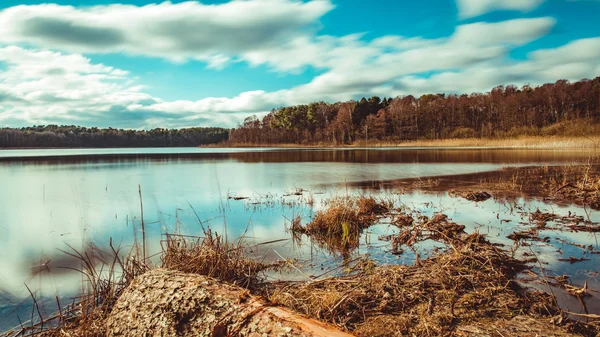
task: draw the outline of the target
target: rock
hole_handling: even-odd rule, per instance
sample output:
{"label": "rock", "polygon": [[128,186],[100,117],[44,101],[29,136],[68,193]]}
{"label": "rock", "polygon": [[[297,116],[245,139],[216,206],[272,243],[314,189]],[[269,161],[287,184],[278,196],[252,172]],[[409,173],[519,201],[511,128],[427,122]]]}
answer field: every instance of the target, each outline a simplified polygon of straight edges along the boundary
{"label": "rock", "polygon": [[201,336],[214,337],[237,336],[301,336],[310,337],[331,336],[347,337],[351,335],[283,308],[272,306],[263,299],[250,295],[247,290],[220,282],[208,277],[162,269],[155,269],[135,279],[117,301],[106,323],[108,336]]}

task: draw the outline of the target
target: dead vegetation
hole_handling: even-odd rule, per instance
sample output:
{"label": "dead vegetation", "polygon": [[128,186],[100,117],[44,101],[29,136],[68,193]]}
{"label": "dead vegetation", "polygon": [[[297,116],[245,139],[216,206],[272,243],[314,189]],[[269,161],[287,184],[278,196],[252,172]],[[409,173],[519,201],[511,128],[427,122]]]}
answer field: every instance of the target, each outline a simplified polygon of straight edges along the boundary
{"label": "dead vegetation", "polygon": [[263,271],[270,268],[276,269],[280,267],[279,263],[267,264],[256,261],[250,257],[248,246],[240,239],[231,241],[209,229],[205,229],[203,237],[193,237],[167,233],[159,265],[155,267],[148,262],[143,262],[135,252],[124,256],[117,250],[113,250],[114,258],[104,273],[106,266],[98,267],[90,262],[88,256],[67,252],[82,261],[83,269],[79,270],[85,277],[85,290],[78,302],[64,308],[60,307],[56,315],[33,322],[22,328],[7,332],[3,337],[29,336],[38,335],[51,337],[60,336],[103,336],[107,334],[106,323],[115,304],[123,292],[141,275],[152,269],[160,267],[174,271],[208,276],[217,280],[249,289],[256,289],[263,280]]}
{"label": "dead vegetation", "polygon": [[[209,229],[205,230],[203,237],[192,238],[176,235],[167,235],[159,266],[171,271],[204,275],[246,288],[254,294],[264,295],[275,305],[282,305],[360,336],[397,336],[408,335],[423,336],[476,335],[487,326],[495,326],[499,329],[517,329],[522,336],[552,328],[558,337],[574,332],[592,336],[599,332],[596,327],[571,322],[551,295],[522,288],[515,278],[518,274],[529,269],[528,265],[490,242],[480,233],[465,233],[465,227],[450,220],[446,215],[418,216],[400,212],[390,200],[364,197],[340,197],[329,200],[307,226],[302,226],[300,216],[293,219],[291,229],[295,235],[305,234],[334,251],[345,251],[357,247],[362,232],[385,217],[400,233],[388,236],[394,251],[401,255],[405,247],[415,253],[416,261],[411,265],[377,266],[366,258],[351,267],[347,275],[301,282],[265,283],[262,274],[266,269],[282,267],[278,264],[268,265],[251,258],[248,248],[241,239],[230,241]],[[55,328],[51,328],[48,320],[7,336],[19,336],[41,334],[45,336],[105,336],[108,319],[120,296],[136,277],[151,268],[136,258],[123,259],[115,250],[115,258],[107,281],[105,274],[95,273],[93,267],[85,270],[90,286],[78,304],[55,317]],[[538,231],[546,228],[547,222],[560,220],[558,216],[537,211],[527,215],[534,228],[513,234],[515,240],[540,240]],[[419,256],[416,246],[426,241],[434,241],[446,246],[423,258]],[[587,295],[587,285],[580,289],[565,281],[555,280],[554,284],[582,297]],[[175,326],[185,331],[188,320],[181,318]],[[198,314],[191,299],[184,310]],[[117,309],[123,315],[128,315],[128,307],[124,304]],[[145,298],[139,305],[146,305],[153,298]],[[168,286],[170,296],[177,292]]]}
{"label": "dead vegetation", "polygon": [[489,192],[481,191],[461,190],[457,190],[453,189],[449,191],[449,195],[453,197],[461,197],[470,201],[478,202],[485,201],[491,198],[493,196],[488,193]]}
{"label": "dead vegetation", "polygon": [[421,179],[409,179],[385,184],[389,188],[393,187],[405,191],[417,190],[435,192],[447,192],[450,196],[463,198],[473,201],[484,201],[492,197],[499,199],[513,199],[520,196],[539,198],[559,204],[574,204],[586,206],[596,210],[600,210],[600,160],[596,157],[590,157],[587,162],[575,162],[571,164],[556,166],[545,165],[541,166],[509,167],[498,171],[464,175],[449,176],[437,179],[437,184],[420,184]]}
{"label": "dead vegetation", "polygon": [[262,272],[275,266],[264,264],[248,257],[248,250],[241,238],[231,242],[209,228],[204,231],[204,237],[193,240],[175,235],[169,235],[164,245],[161,260],[161,267],[166,269],[208,276],[246,288],[255,288],[262,280]]}
{"label": "dead vegetation", "polygon": [[[570,214],[563,216],[553,213],[541,212],[538,208],[535,212],[525,213],[528,221],[520,224],[529,226],[515,231],[506,237],[516,242],[525,241],[534,241],[546,243],[550,243],[552,239],[548,236],[539,235],[541,231],[552,230],[564,232],[568,231],[573,232],[600,232],[600,225],[587,221],[583,217]],[[587,246],[570,242],[555,238],[555,240],[593,252],[595,250],[593,246]],[[577,259],[573,258],[561,258],[557,260],[574,263],[584,261],[587,259]]]}
{"label": "dead vegetation", "polygon": [[393,223],[401,228],[400,233],[391,237],[392,245],[392,251],[400,253],[404,251],[401,247],[405,246],[412,250],[418,261],[419,257],[419,253],[414,247],[417,243],[429,240],[451,244],[451,243],[459,238],[464,232],[465,226],[449,221],[447,216],[443,214],[437,214],[430,218],[426,216],[421,216],[418,222],[408,221],[405,214],[398,218]]}
{"label": "dead vegetation", "polygon": [[571,295],[580,298],[580,299],[586,297],[591,296],[588,290],[588,285],[586,280],[583,287],[579,287],[572,284],[569,275],[561,275],[559,276],[553,276],[555,277],[550,276],[547,281],[551,283],[553,286],[564,289]]}
{"label": "dead vegetation", "polygon": [[535,222],[539,227],[544,227],[548,221],[550,221],[554,220],[558,218],[558,215],[551,213],[541,212],[538,208],[536,211],[529,214],[529,216],[530,220]]}
{"label": "dead vegetation", "polygon": [[442,252],[409,266],[389,266],[375,267],[369,263],[355,274],[307,283],[291,283],[279,286],[269,295],[272,301],[292,308],[313,317],[352,331],[358,336],[399,336],[403,335],[432,336],[442,336],[456,333],[459,327],[477,322],[489,322],[524,315],[531,318],[548,320],[552,317],[561,315],[561,311],[551,296],[521,288],[513,278],[526,267],[524,263],[514,259],[490,243],[478,233],[468,235],[463,230],[440,215],[438,219],[425,221],[426,229],[415,226],[407,232],[399,234],[405,244],[410,246],[420,241],[437,239],[446,243],[448,248]]}
{"label": "dead vegetation", "polygon": [[393,202],[371,197],[360,196],[362,197],[339,197],[333,198],[327,202],[326,209],[317,211],[311,222],[304,226],[300,224],[299,218],[292,222],[291,232],[298,237],[305,233],[308,236],[315,242],[331,251],[340,252],[344,254],[358,246],[360,236],[365,229],[375,224],[380,217],[387,215],[393,206]]}
{"label": "dead vegetation", "polygon": [[[112,260],[99,269],[87,254],[81,254],[73,248],[69,251],[64,251],[64,253],[80,260],[82,266],[79,271],[84,277],[84,292],[75,302],[62,308],[59,304],[58,312],[50,317],[43,318],[41,314],[38,321],[31,320],[28,325],[22,324],[20,328],[7,332],[4,336],[32,336],[37,335],[53,337],[58,336],[85,336],[96,337],[105,336],[106,332],[105,322],[114,305],[121,295],[134,280],[148,270],[148,266],[134,255],[121,256],[120,250],[113,248],[112,241],[110,245],[113,255]],[[40,313],[36,298],[32,293],[36,311]]]}
{"label": "dead vegetation", "polygon": [[597,162],[590,159],[587,164],[576,164],[560,166],[547,166],[505,169],[498,178],[488,179],[478,184],[479,187],[505,194],[516,193],[523,193],[528,195],[537,196],[560,203],[574,203],[588,206],[596,210],[600,209],[600,174]]}
{"label": "dead vegetation", "polygon": [[[360,336],[394,336],[413,335],[417,336],[478,335],[471,329],[496,324],[519,328],[519,335],[530,333],[532,337],[541,328],[552,328],[559,337],[575,331],[596,335],[596,328],[569,321],[552,296],[545,293],[521,288],[516,279],[517,274],[529,269],[526,261],[518,260],[488,241],[484,236],[478,233],[466,234],[465,226],[452,222],[445,214],[436,214],[430,217],[390,212],[389,206],[385,212],[378,215],[390,217],[392,225],[401,229],[398,234],[384,236],[383,240],[392,242],[392,253],[401,254],[406,247],[414,252],[416,259],[414,265],[390,266],[377,266],[364,260],[353,268],[349,275],[308,282],[279,283],[272,286],[268,293],[269,299],[276,304],[284,305],[312,317],[338,326]],[[339,227],[340,214],[349,214],[334,201],[318,218],[316,235],[320,235],[327,225]],[[555,215],[538,211],[529,214],[530,222],[537,224],[533,231],[516,239],[539,239],[536,232],[545,226],[546,222],[557,219]],[[422,260],[415,246],[426,241],[445,243],[446,249],[436,250],[428,257]],[[355,211],[352,218],[360,229],[371,225],[372,221],[357,221],[359,212]],[[522,321],[534,322],[531,328],[526,325],[520,325]]]}

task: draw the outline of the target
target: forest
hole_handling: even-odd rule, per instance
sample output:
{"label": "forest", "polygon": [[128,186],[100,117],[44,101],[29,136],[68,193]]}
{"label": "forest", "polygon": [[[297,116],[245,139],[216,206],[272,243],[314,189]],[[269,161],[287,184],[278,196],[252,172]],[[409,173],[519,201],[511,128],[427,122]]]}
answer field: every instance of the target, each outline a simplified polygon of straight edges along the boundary
{"label": "forest", "polygon": [[60,148],[65,147],[73,148],[140,147],[188,147],[219,143],[228,139],[229,130],[222,128],[196,128],[174,129],[130,130],[107,128],[89,128],[77,126],[66,126],[49,125],[18,128],[0,128],[0,148],[54,147]]}
{"label": "forest", "polygon": [[514,85],[498,86],[486,93],[457,94],[427,94],[417,97],[409,95],[393,98],[381,98],[376,96],[355,101],[339,102],[332,104],[320,102],[274,109],[261,119],[254,116],[248,117],[232,131],[229,140],[231,144],[280,144],[284,143],[307,144],[348,144],[362,141],[371,142],[386,141],[393,142],[406,140],[464,138],[509,138],[523,136],[539,136],[550,135],[583,136],[596,132],[596,128],[581,128],[581,125],[593,126],[600,121],[600,76],[592,80],[583,80],[572,83],[563,80],[534,87],[527,85],[520,88]]}
{"label": "forest", "polygon": [[183,147],[217,144],[231,145],[302,144],[306,145],[368,143],[467,138],[513,138],[521,136],[586,136],[595,134],[600,124],[600,76],[592,80],[583,80],[571,83],[565,79],[535,87],[527,85],[520,88],[514,85],[498,86],[486,93],[456,94],[427,94],[417,97],[410,95],[391,98],[373,96],[356,101],[330,103],[318,102],[274,109],[260,120],[256,115],[248,117],[234,129],[214,127],[202,128],[134,130],[123,129],[52,125],[17,128],[0,128],[0,148],[57,147]]}

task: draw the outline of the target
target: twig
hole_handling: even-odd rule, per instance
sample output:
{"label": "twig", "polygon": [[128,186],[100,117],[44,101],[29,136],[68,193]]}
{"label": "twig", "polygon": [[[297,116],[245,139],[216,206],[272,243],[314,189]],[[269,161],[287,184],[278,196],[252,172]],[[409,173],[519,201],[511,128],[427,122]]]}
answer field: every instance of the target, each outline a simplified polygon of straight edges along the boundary
{"label": "twig", "polygon": [[290,266],[305,276],[306,276],[309,282],[310,282],[314,281],[307,275],[302,271],[295,266],[295,265],[291,263],[277,252],[276,250],[273,250],[281,259],[286,261]]}
{"label": "twig", "polygon": [[600,315],[592,314],[583,314],[575,313],[568,311],[565,310],[564,312],[570,315],[587,318],[596,319],[600,320]]}
{"label": "twig", "polygon": [[139,196],[140,200],[141,217],[142,237],[142,247],[143,261],[146,261],[146,248],[145,229],[144,218],[143,205],[141,187],[141,185],[138,185]]}
{"label": "twig", "polygon": [[[43,323],[44,321],[41,313],[39,307],[37,300],[34,295],[29,288],[25,282],[24,284],[25,286],[29,292],[34,302],[34,304],[40,319],[41,325],[40,329],[43,329]],[[33,319],[32,322],[33,324]]]}

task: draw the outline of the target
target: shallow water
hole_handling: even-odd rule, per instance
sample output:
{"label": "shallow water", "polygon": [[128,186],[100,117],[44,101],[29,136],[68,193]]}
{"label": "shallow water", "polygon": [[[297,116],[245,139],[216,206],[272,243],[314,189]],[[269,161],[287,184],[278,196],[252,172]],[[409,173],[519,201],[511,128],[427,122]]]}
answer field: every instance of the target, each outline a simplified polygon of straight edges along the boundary
{"label": "shallow water", "polygon": [[[17,325],[16,312],[26,317],[30,315],[30,307],[18,303],[27,303],[29,295],[22,282],[27,282],[38,297],[48,299],[46,311],[53,312],[56,306],[52,300],[56,296],[66,301],[77,294],[81,286],[81,276],[64,267],[78,267],[78,261],[66,257],[60,250],[76,249],[87,250],[92,243],[99,251],[106,250],[110,239],[127,250],[141,234],[140,188],[143,204],[149,255],[160,251],[161,233],[178,231],[192,235],[201,235],[198,218],[219,232],[226,231],[231,238],[244,235],[251,244],[291,238],[286,228],[292,216],[301,215],[305,222],[322,206],[321,201],[333,195],[371,193],[384,193],[396,201],[428,214],[443,211],[456,222],[466,225],[468,231],[478,229],[495,241],[511,245],[506,236],[522,225],[524,216],[504,201],[490,200],[478,204],[450,197],[445,193],[420,193],[398,194],[393,190],[374,190],[372,182],[495,171],[503,167],[542,164],[559,165],[588,159],[585,152],[543,150],[366,149],[185,149],[4,150],[0,152],[0,323],[0,330]],[[599,290],[592,273],[599,272],[599,255],[589,255],[590,261],[573,264],[558,261],[557,249],[562,248],[564,256],[583,255],[582,249],[557,242],[554,238],[563,238],[567,241],[597,246],[596,237],[588,233],[556,233],[545,234],[554,237],[550,244],[533,244],[532,248],[549,272],[571,274],[577,282],[587,279],[593,289]],[[298,257],[300,271],[270,277],[301,279],[324,272],[344,261],[344,257],[330,254],[310,244],[299,246],[289,240],[257,248],[257,254],[268,254],[271,258]],[[389,255],[390,244],[377,240],[381,234],[392,233],[396,230],[382,223],[369,229],[353,256],[368,253],[380,263],[408,263],[414,258],[411,254]],[[553,206],[540,201],[517,199],[515,203],[525,211],[540,209],[565,214],[570,211],[599,222],[597,213],[575,206]],[[309,190],[302,196],[283,196],[298,188]],[[235,201],[228,196],[247,197],[251,199]],[[598,312],[600,308],[590,303],[588,310]],[[308,198],[315,199],[313,207],[306,204]],[[425,243],[423,249],[432,248]]]}

